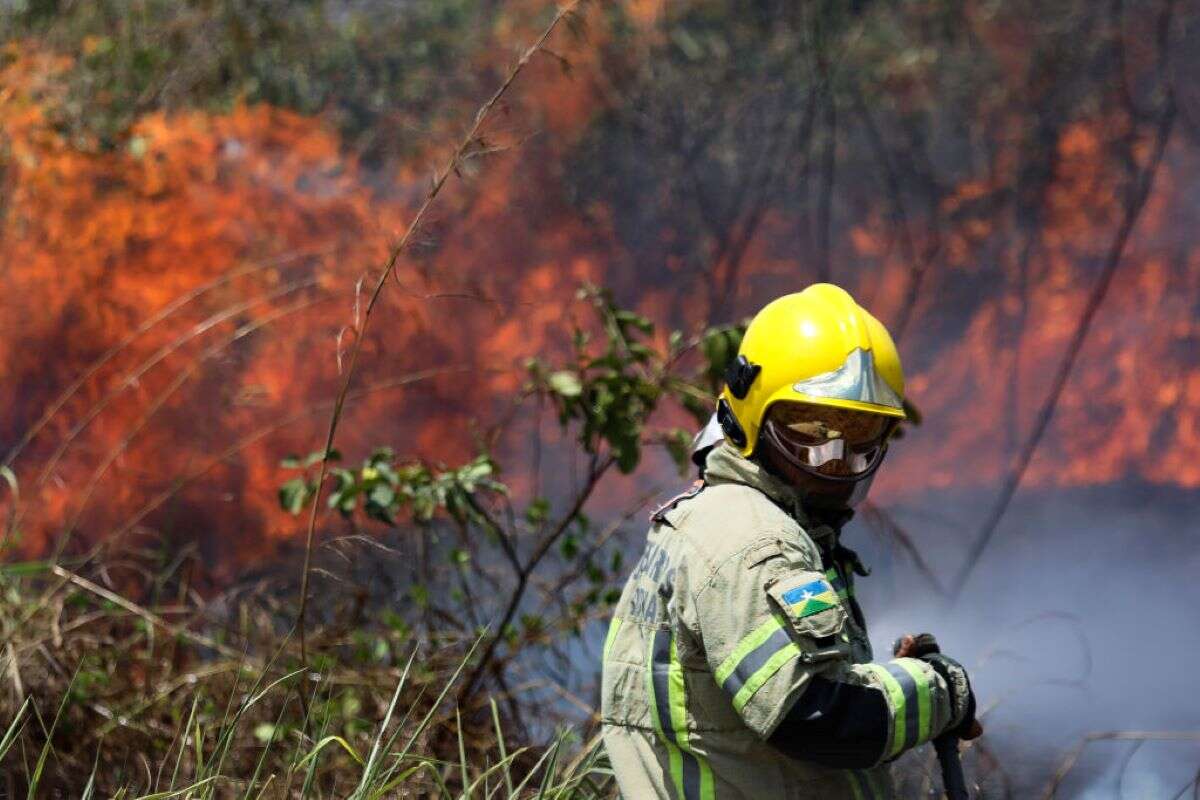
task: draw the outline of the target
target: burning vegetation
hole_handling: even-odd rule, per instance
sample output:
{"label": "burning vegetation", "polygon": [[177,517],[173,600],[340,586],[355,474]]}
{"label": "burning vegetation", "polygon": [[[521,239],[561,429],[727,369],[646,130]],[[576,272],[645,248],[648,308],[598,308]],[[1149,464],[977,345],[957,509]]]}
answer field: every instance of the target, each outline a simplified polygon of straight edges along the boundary
{"label": "burning vegetation", "polygon": [[[795,4],[622,3],[552,9],[532,3],[375,4],[111,3],[31,4],[0,12],[9,33],[0,53],[0,370],[12,391],[0,424],[6,482],[1,660],[7,676],[0,758],[8,786],[133,795],[181,789],[210,796],[389,796],[405,782],[416,793],[548,781],[569,797],[609,792],[594,744],[597,637],[650,503],[686,474],[689,435],[705,418],[745,316],[771,297],[820,279],[845,285],[896,332],[921,425],[906,427],[864,517],[898,548],[954,565],[936,584],[956,600],[981,569],[1016,495],[1124,485],[1200,488],[1200,246],[1191,221],[1200,213],[1200,106],[1196,12],[1185,4],[853,3],[838,9]],[[986,498],[950,541],[900,526],[895,512],[937,496]],[[1051,774],[1022,774],[984,739],[968,762],[987,796],[1022,795]],[[904,784],[916,797],[930,788],[915,758]],[[552,742],[556,722],[577,726],[551,749],[517,749]],[[332,415],[337,453],[322,458]]]}

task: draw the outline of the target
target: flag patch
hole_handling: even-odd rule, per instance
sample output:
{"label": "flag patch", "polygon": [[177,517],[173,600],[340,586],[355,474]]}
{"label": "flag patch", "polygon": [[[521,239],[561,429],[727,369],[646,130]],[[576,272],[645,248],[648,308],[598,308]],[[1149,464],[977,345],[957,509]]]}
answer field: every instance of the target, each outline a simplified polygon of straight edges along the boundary
{"label": "flag patch", "polygon": [[839,602],[837,594],[829,582],[821,577],[803,585],[790,589],[782,595],[782,599],[789,607],[796,618],[803,618],[837,606]]}

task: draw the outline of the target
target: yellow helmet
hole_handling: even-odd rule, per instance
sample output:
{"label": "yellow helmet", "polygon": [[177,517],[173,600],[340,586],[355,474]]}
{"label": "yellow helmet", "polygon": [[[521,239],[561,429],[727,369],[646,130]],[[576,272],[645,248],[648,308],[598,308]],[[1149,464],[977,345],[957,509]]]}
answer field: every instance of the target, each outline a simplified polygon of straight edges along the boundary
{"label": "yellow helmet", "polygon": [[788,401],[864,411],[900,419],[906,418],[903,407],[904,379],[901,363],[892,338],[884,326],[838,286],[821,283],[779,298],[764,307],[752,320],[740,345],[738,357],[729,367],[718,404],[718,417],[727,439],[746,457],[753,455],[766,412],[775,402]]}

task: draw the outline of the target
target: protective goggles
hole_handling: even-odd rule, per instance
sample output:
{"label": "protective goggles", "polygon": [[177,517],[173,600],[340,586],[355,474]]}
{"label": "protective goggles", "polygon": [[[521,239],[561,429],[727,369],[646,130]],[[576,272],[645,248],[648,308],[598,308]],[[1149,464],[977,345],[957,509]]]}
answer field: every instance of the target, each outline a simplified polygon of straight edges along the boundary
{"label": "protective goggles", "polygon": [[[879,466],[887,449],[887,442],[895,424],[887,424],[879,436],[866,442],[850,443],[836,431],[831,431],[821,424],[784,425],[768,419],[763,425],[763,434],[773,448],[795,467],[827,480],[858,481],[872,474]],[[836,463],[836,469],[819,469]]]}

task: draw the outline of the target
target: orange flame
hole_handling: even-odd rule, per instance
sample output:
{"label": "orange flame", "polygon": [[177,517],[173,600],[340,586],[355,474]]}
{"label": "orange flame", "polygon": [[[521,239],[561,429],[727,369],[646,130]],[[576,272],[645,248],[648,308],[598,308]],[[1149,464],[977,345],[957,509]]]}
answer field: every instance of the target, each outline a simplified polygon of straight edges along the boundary
{"label": "orange flame", "polygon": [[[108,351],[114,351],[15,460],[27,511],[24,550],[37,553],[75,524],[92,541],[138,521],[173,534],[196,533],[220,563],[253,557],[298,526],[275,506],[281,454],[315,448],[362,298],[354,283],[383,260],[425,187],[421,158],[382,181],[354,159],[322,121],[266,106],[145,116],[120,150],[96,153],[67,140],[53,123],[70,61],[27,43],[14,45],[0,75],[0,123],[11,158],[3,223],[4,336],[0,337],[0,369],[15,394],[0,430],[6,442],[18,442],[51,401]],[[521,152],[492,160],[467,186],[449,193],[432,226],[440,246],[411,253],[386,293],[381,325],[363,350],[372,367],[360,381],[341,444],[349,453],[382,442],[451,463],[471,454],[470,418],[493,415],[521,384],[518,366],[526,356],[562,346],[566,302],[582,280],[614,285],[652,317],[697,322],[685,300],[702,288],[684,275],[653,285],[627,270],[609,208],[590,208],[586,221],[562,200],[561,156],[586,130],[596,103],[551,62],[531,71],[523,96],[549,134],[523,142]],[[1111,122],[1078,122],[1059,133],[1056,172],[1028,272],[1028,296],[977,290],[969,320],[957,327],[940,322],[957,312],[963,297],[941,293],[981,273],[975,264],[986,242],[1019,239],[1012,221],[968,212],[1013,179],[1011,157],[1000,156],[993,179],[959,185],[940,211],[950,220],[903,349],[909,354],[911,394],[929,422],[899,445],[879,484],[886,497],[934,487],[988,484],[998,479],[1040,404],[1121,213],[1122,189],[1105,150]],[[1191,225],[1186,197],[1197,155],[1174,143],[1048,437],[1027,475],[1029,485],[1079,485],[1136,478],[1200,486],[1200,371],[1195,363],[1200,252],[1175,238]],[[835,273],[887,322],[899,317],[913,266],[893,243],[887,214],[875,209],[848,229],[836,250]],[[799,289],[798,264],[771,243],[788,240],[792,221],[770,209],[745,258],[736,306],[747,313],[767,299],[763,291]],[[369,387],[433,364],[465,366],[469,372],[441,375],[415,391]],[[197,479],[143,517],[138,513],[182,476]],[[190,300],[123,345],[145,320],[190,296]],[[646,25],[659,11],[655,3],[641,3]],[[501,143],[519,138],[499,128],[488,135]],[[931,320],[954,334],[931,336]]]}

